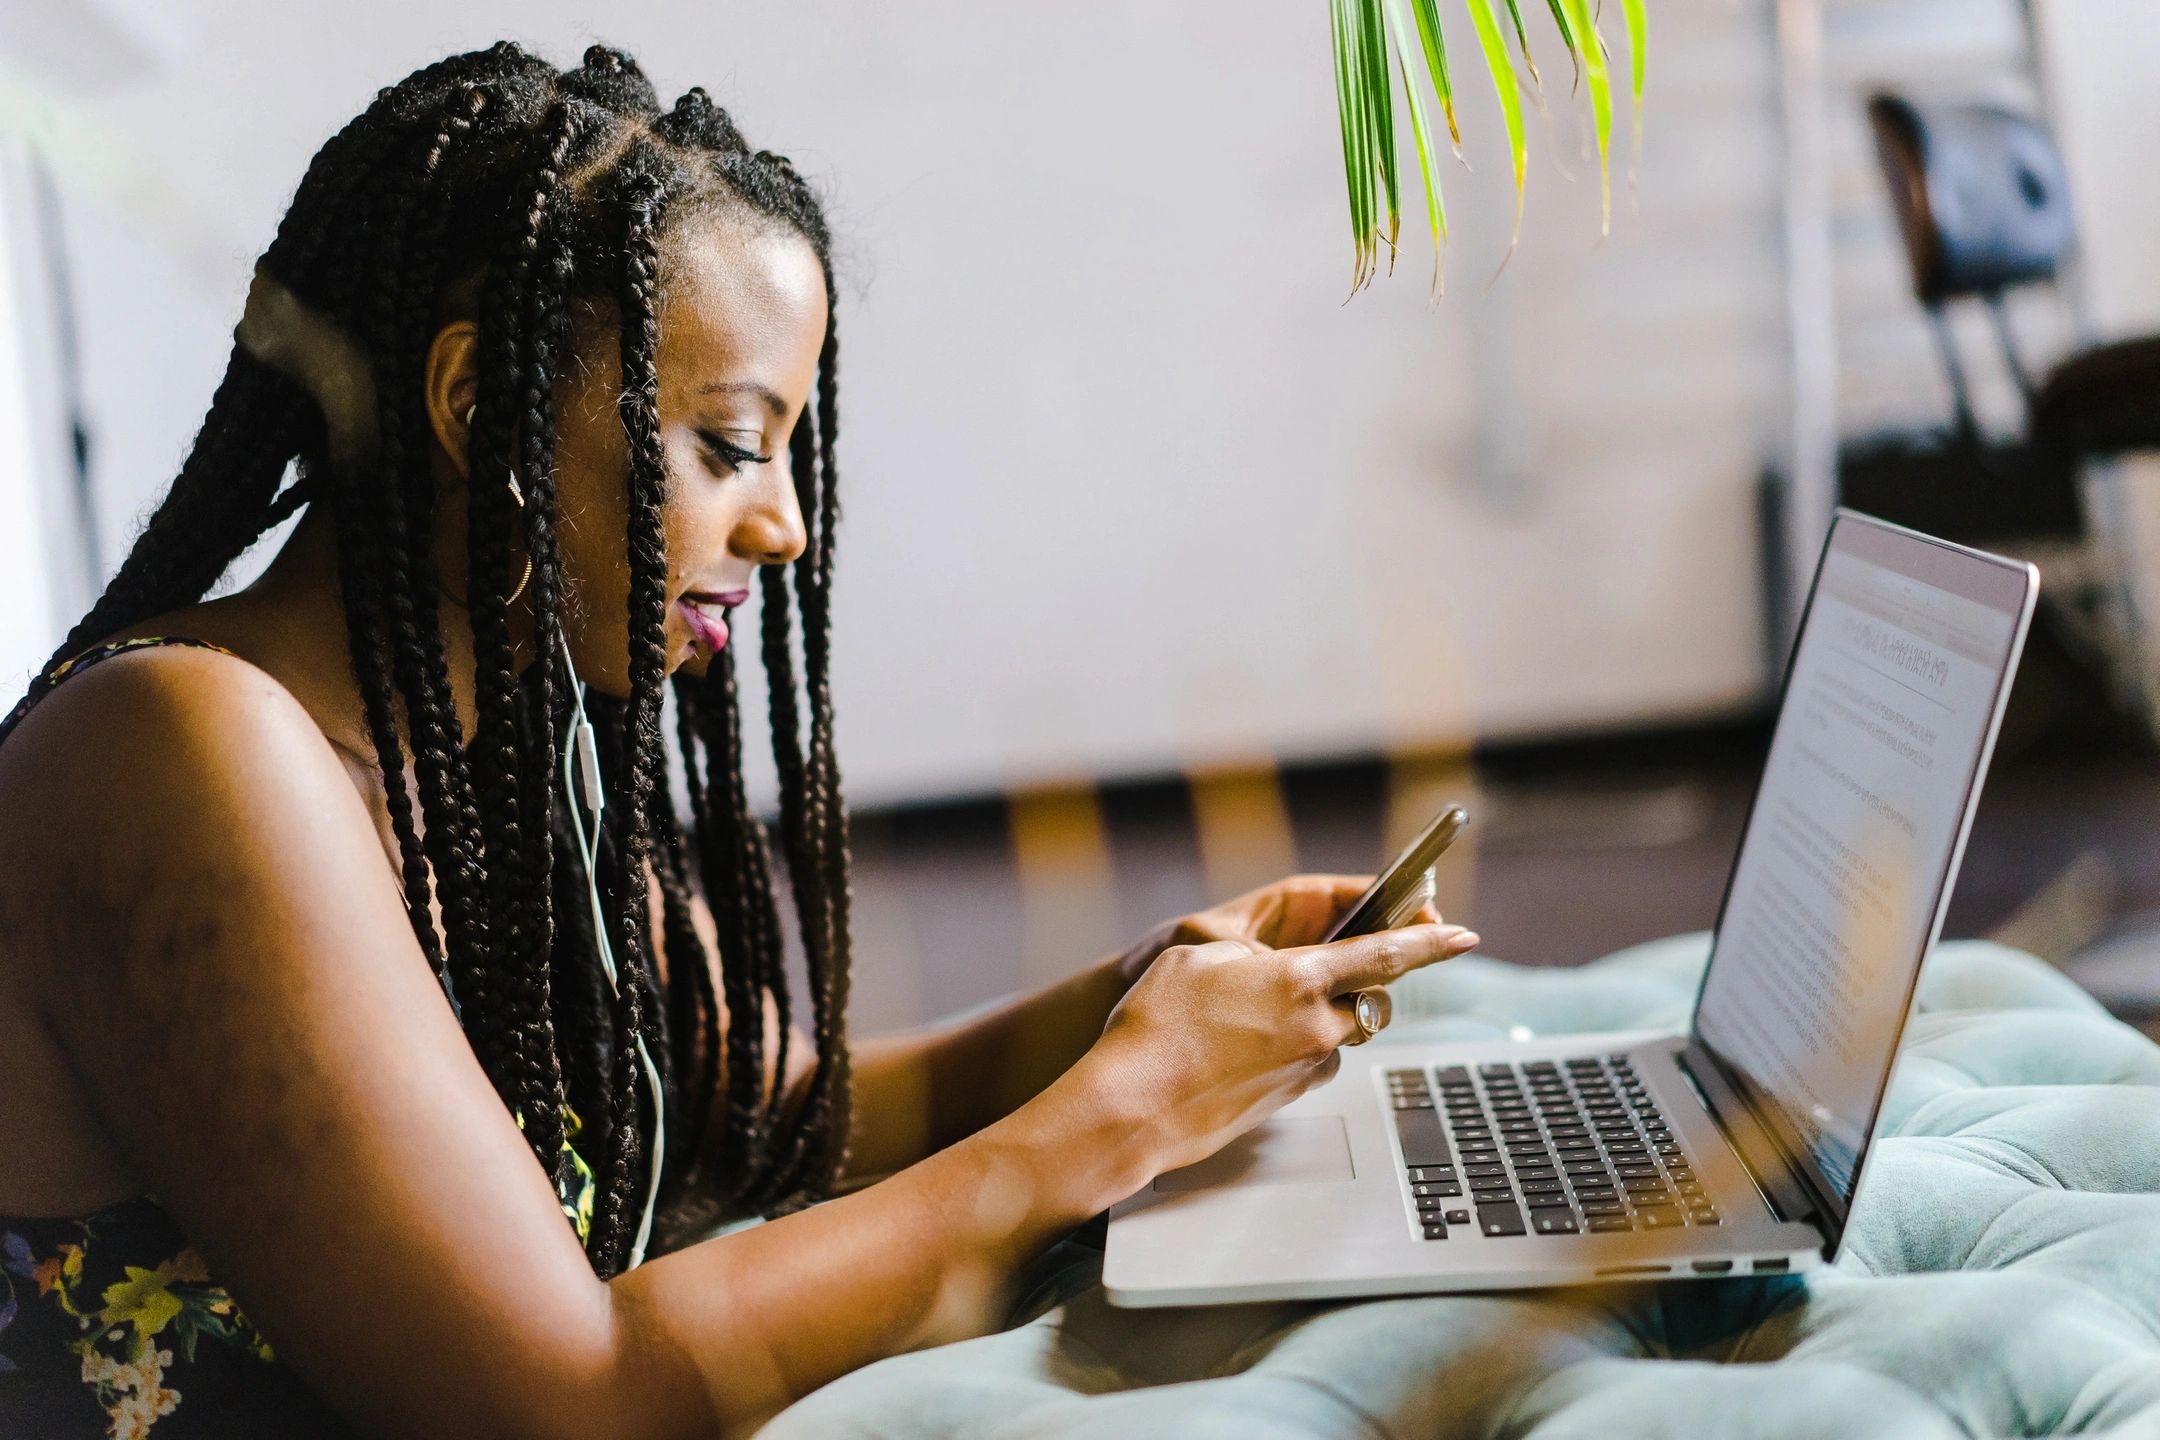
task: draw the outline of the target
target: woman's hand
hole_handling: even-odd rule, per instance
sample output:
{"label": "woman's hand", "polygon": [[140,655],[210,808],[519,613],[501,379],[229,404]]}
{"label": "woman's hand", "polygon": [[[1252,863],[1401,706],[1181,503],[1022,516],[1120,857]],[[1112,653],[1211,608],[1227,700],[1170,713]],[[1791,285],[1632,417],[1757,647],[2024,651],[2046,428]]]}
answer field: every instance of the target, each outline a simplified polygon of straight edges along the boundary
{"label": "woman's hand", "polygon": [[[1327,944],[1271,949],[1253,937],[1173,945],[1158,955],[1110,1014],[1103,1035],[1068,1078],[1091,1087],[1094,1102],[1135,1126],[1146,1177],[1202,1159],[1309,1089],[1333,1076],[1340,1064],[1339,1047],[1358,1032],[1350,1007],[1338,998],[1363,988],[1384,985],[1415,969],[1466,952],[1479,938],[1458,926],[1420,924]],[[1316,929],[1313,900],[1290,918]],[[1281,919],[1270,934],[1284,934]]]}
{"label": "woman's hand", "polygon": [[[1300,873],[1196,913],[1168,921],[1148,933],[1114,960],[1125,987],[1133,985],[1163,951],[1174,945],[1197,945],[1220,940],[1249,940],[1274,950],[1316,944],[1340,915],[1356,902],[1372,882],[1372,877]],[[1438,923],[1442,917],[1430,904],[1419,911],[1413,923]]]}

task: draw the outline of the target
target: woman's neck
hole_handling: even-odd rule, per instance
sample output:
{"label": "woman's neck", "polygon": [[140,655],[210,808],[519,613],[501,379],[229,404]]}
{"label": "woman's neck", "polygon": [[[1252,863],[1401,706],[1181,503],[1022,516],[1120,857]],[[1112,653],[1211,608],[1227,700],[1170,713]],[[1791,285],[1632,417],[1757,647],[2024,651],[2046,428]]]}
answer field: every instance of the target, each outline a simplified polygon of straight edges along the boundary
{"label": "woman's neck", "polygon": [[[309,509],[259,579],[229,597],[206,604],[203,610],[222,609],[228,623],[245,627],[266,653],[298,669],[325,692],[339,695],[335,721],[310,704],[334,744],[371,757],[375,751],[350,661],[349,634],[338,570],[335,532],[328,512]],[[456,597],[454,576],[437,587],[436,612],[461,743],[472,735],[477,723],[474,647],[469,612]],[[400,738],[410,752],[410,737],[400,713]]]}

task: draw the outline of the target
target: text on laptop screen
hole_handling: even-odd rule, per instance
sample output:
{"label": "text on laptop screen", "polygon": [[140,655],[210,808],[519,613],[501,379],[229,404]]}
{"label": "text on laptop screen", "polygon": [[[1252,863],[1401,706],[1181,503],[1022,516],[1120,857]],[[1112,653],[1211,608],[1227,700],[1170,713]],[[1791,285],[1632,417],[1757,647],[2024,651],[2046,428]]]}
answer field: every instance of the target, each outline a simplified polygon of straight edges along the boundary
{"label": "text on laptop screen", "polygon": [[1847,1204],[1916,973],[1926,946],[2025,600],[2019,571],[1849,519],[1842,522],[1827,552],[1789,676],[1786,696],[1718,929],[1716,951],[1697,1010],[1697,1033],[1725,1064],[1742,1072],[1812,1159],[1818,1180]]}

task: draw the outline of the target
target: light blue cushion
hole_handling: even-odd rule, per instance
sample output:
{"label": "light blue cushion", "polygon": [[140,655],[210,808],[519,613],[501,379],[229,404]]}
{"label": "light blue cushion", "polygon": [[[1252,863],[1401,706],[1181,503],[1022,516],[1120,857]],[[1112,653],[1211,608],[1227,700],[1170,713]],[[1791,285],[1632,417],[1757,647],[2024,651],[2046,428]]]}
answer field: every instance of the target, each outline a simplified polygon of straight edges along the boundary
{"label": "light blue cushion", "polygon": [[[1088,1252],[1064,1246],[1047,1257],[1023,1324],[999,1334],[877,1363],[824,1388],[774,1420],[769,1437],[959,1437],[965,1440],[1131,1440],[1155,1436],[1263,1440],[1315,1437],[1584,1437],[1757,1437],[2160,1436],[2160,1091],[2160,1051],[2041,962],[1994,945],[1942,944],[1928,964],[1865,1192],[1837,1268],[1808,1276],[1362,1302],[1118,1311],[1104,1304]],[[1684,1024],[1708,947],[1692,935],[1631,949],[1574,971],[1523,969],[1473,955],[1398,985],[1395,1041]]]}

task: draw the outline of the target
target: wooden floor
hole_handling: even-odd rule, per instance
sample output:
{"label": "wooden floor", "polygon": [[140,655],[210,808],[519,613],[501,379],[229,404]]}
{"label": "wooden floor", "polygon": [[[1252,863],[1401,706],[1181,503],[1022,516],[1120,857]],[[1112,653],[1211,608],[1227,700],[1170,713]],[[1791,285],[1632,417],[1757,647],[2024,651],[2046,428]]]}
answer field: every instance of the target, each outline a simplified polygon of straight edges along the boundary
{"label": "wooden floor", "polygon": [[[1067,974],[1169,916],[1193,909],[1290,868],[1370,872],[1401,835],[1451,797],[1473,809],[1473,836],[1442,861],[1443,905],[1482,933],[1487,953],[1526,963],[1569,966],[1640,940],[1712,924],[1768,736],[1763,724],[1737,725],[1632,739],[1517,748],[1475,757],[1363,762],[1195,777],[858,816],[854,827],[858,951],[853,1022],[858,1035],[919,1022]],[[2122,918],[2160,913],[2160,758],[2123,735],[2080,733],[2006,740],[1982,803],[1945,934],[1979,936],[2015,919],[2026,942],[2061,959]],[[2018,914],[2067,872],[2069,894]]]}

